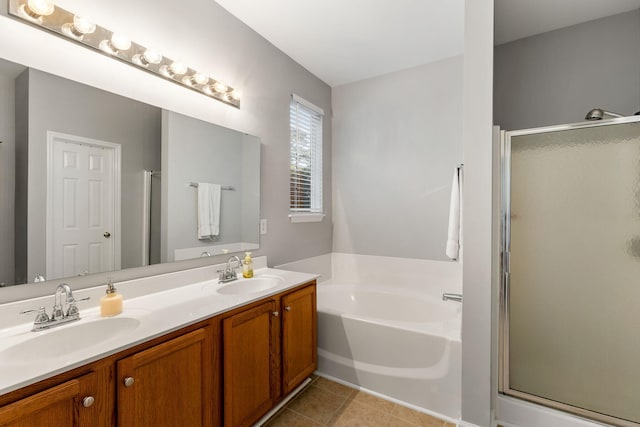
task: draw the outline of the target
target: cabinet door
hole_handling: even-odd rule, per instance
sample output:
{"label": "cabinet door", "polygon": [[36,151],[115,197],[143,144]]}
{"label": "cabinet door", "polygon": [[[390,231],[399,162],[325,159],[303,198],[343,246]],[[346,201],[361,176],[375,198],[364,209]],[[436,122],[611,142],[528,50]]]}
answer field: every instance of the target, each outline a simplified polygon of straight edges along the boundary
{"label": "cabinet door", "polygon": [[98,406],[95,402],[97,391],[95,387],[95,373],[90,373],[15,402],[0,408],[0,426],[9,427],[61,426],[72,427],[98,426],[101,418],[97,411]]}
{"label": "cabinet door", "polygon": [[317,369],[317,330],[316,307],[316,295],[315,284],[307,287],[286,295],[282,298],[283,314],[282,352],[283,364],[283,393],[287,394]]}
{"label": "cabinet door", "polygon": [[213,340],[211,328],[201,328],[118,361],[117,365],[118,381],[118,426],[123,427],[141,426],[167,427],[184,426],[194,427],[214,425],[214,404],[215,394],[213,388]]}
{"label": "cabinet door", "polygon": [[279,320],[275,301],[268,301],[260,305],[237,314],[223,320],[223,338],[224,426],[230,427],[250,426],[272,407],[279,394],[279,355],[277,351]]}

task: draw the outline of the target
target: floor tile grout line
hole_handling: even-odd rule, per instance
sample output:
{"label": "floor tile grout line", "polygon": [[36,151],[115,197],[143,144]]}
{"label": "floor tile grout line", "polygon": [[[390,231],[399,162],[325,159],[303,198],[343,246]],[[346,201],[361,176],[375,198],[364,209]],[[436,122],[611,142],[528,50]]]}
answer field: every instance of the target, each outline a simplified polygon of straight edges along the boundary
{"label": "floor tile grout line", "polygon": [[[342,394],[332,391],[322,386],[314,385],[316,382],[315,381],[311,383],[310,383],[309,387],[313,385],[317,388],[332,394],[342,397]],[[345,386],[344,387],[349,389],[350,390],[349,395],[353,394],[353,392],[357,392],[360,391],[356,389],[351,387]]]}
{"label": "floor tile grout line", "polygon": [[334,411],[333,411],[332,415],[329,420],[325,423],[322,425],[326,426],[330,426],[329,422],[330,423],[335,420],[335,415],[342,410],[349,401],[349,400],[354,393],[356,389],[352,389],[350,393],[346,396],[344,397],[343,401],[339,407]]}
{"label": "floor tile grout line", "polygon": [[285,406],[283,409],[284,410],[288,410],[301,417],[305,419],[305,420],[309,420],[315,424],[318,425],[325,425],[312,418],[293,409],[289,408]]}
{"label": "floor tile grout line", "polygon": [[[347,396],[343,396],[339,394],[328,391],[321,387],[315,387],[321,390],[321,391],[325,391],[338,397],[342,398],[342,401],[336,410],[333,411],[328,421],[323,423],[316,419],[314,419],[296,410],[289,407],[290,403],[291,404],[303,394],[302,392],[288,403],[283,409],[288,409],[296,414],[314,422],[319,425],[326,426],[332,421],[334,415],[343,407],[355,390],[353,388]],[[304,389],[306,390],[313,386],[310,384],[308,388]]]}
{"label": "floor tile grout line", "polygon": [[[420,425],[421,424],[417,424],[403,418],[390,414],[390,417],[393,419],[399,420],[409,425],[419,427]],[[391,419],[390,422],[392,421]]]}

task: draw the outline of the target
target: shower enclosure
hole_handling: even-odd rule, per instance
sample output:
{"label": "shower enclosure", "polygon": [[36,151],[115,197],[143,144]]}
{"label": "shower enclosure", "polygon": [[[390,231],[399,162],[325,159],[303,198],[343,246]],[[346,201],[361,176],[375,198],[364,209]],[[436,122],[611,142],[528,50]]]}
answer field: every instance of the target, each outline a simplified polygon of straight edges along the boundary
{"label": "shower enclosure", "polygon": [[508,132],[502,135],[502,251],[500,385],[500,393],[558,409],[584,417],[621,426],[640,426],[640,116],[577,124]]}

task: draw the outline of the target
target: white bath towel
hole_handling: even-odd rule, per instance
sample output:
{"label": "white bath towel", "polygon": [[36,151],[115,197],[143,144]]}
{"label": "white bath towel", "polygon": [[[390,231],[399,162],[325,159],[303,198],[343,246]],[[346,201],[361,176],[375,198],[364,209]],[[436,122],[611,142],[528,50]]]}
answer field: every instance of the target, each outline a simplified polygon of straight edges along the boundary
{"label": "white bath towel", "polygon": [[462,195],[462,167],[457,167],[454,173],[451,194],[449,219],[448,238],[446,245],[446,255],[450,258],[454,260],[458,259],[461,246],[461,225],[462,205],[461,201]]}
{"label": "white bath towel", "polygon": [[197,232],[199,240],[210,240],[216,238],[219,234],[220,212],[221,186],[217,184],[203,183],[198,183],[198,228]]}

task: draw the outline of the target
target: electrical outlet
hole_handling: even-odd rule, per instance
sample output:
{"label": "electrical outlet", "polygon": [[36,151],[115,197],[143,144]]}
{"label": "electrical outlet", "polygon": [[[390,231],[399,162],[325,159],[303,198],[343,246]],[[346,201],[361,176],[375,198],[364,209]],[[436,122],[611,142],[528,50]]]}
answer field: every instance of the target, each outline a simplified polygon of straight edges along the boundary
{"label": "electrical outlet", "polygon": [[267,219],[260,219],[260,234],[262,235],[266,235],[267,233]]}

